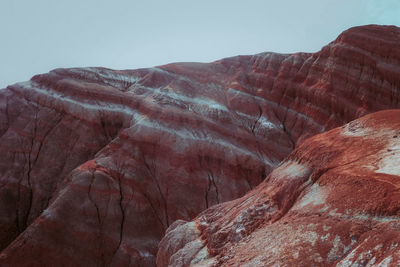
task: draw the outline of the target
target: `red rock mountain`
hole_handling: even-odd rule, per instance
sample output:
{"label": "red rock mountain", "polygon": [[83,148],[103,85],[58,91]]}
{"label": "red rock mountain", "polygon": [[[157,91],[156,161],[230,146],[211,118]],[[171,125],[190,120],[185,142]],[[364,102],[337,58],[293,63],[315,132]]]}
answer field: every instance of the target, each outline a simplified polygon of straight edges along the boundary
{"label": "red rock mountain", "polygon": [[[297,244],[296,234],[309,233],[318,243],[322,235],[320,227],[332,225],[335,219],[327,217],[332,210],[340,225],[328,229],[326,242],[336,247],[330,258],[318,250],[322,259],[333,264],[353,239],[344,235],[354,224],[347,222],[339,216],[389,216],[390,223],[396,223],[396,190],[371,176],[370,180],[357,179],[358,172],[347,178],[338,170],[329,174],[343,176],[342,190],[333,177],[307,183],[304,176],[319,173],[335,164],[364,169],[351,161],[366,151],[381,151],[381,146],[360,136],[350,142],[337,130],[309,139],[313,135],[335,128],[369,113],[399,107],[400,83],[400,28],[370,25],[346,30],[333,42],[314,54],[301,53],[287,54],[264,53],[252,56],[238,56],[207,64],[193,63],[178,63],[147,69],[117,71],[101,68],[58,69],[32,78],[29,82],[15,84],[0,91],[0,266],[155,266],[159,242],[169,226],[168,233],[160,246],[158,265],[184,265],[208,258],[210,262],[251,264],[250,242],[258,243],[256,230],[263,231],[268,223],[270,236],[282,226],[282,236],[267,244],[276,252],[271,258],[281,259],[285,254],[278,249],[288,250]],[[321,187],[327,190],[322,198],[328,209],[320,212],[302,194],[316,191],[317,196]],[[249,214],[243,230],[231,225],[237,218],[227,210],[237,203],[233,212]],[[302,249],[297,258],[285,256],[289,262],[311,261]],[[309,215],[292,215],[294,204],[305,198],[305,204],[298,209]],[[354,184],[358,185],[364,198],[345,198],[345,194],[357,192]],[[379,202],[375,206],[362,204],[368,196]],[[375,231],[391,235],[392,228],[383,226]],[[376,237],[361,226],[353,230]],[[391,130],[397,127],[395,120],[385,122]],[[285,249],[277,240],[291,241]],[[337,190],[337,204],[329,192]],[[239,198],[235,202],[214,206],[213,205]],[[396,116],[395,111],[377,117]],[[357,238],[352,247],[358,246],[363,239]],[[242,197],[265,179],[257,189]],[[334,145],[337,140],[338,146],[324,147],[323,143]],[[264,201],[259,211],[257,199]],[[316,228],[307,228],[311,220]],[[239,229],[237,238],[230,234]],[[381,198],[374,190],[384,192]],[[195,219],[192,223],[178,221]],[[304,219],[312,213],[315,218]],[[284,182],[293,177],[293,183]],[[297,147],[294,153],[281,163]],[[378,121],[373,127],[380,128]],[[209,207],[201,216],[195,217]],[[328,187],[321,186],[324,180]],[[256,256],[265,256],[265,251]],[[321,220],[326,217],[327,225]]]}
{"label": "red rock mountain", "polygon": [[239,199],[211,207],[191,222],[176,221],[168,230],[166,237],[161,242],[157,260],[158,266],[186,266],[190,265],[204,266],[398,266],[400,260],[400,110],[389,110],[371,114],[343,126],[308,139],[291,153],[258,187]]}

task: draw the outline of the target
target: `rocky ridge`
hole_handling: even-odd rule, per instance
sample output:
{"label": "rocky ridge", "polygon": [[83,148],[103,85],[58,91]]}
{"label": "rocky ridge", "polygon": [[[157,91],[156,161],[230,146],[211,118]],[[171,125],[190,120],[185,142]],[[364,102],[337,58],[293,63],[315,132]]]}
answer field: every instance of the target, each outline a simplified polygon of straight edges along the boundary
{"label": "rocky ridge", "polygon": [[156,266],[258,266],[397,266],[400,262],[400,166],[400,110],[390,110],[374,113],[322,134],[317,135],[307,140],[292,153],[256,188],[242,198],[211,207],[198,216],[193,222],[178,221],[170,228],[161,243]]}
{"label": "rocky ridge", "polygon": [[216,204],[241,197],[260,183],[286,157],[309,137],[342,125],[369,113],[399,107],[400,79],[400,31],[397,27],[369,25],[350,29],[342,34],[333,42],[314,54],[300,53],[284,55],[273,53],[233,57],[210,63],[177,63],[148,69],[117,71],[101,68],[58,69],[0,90],[0,261],[3,266],[51,266],[56,263],[72,266],[153,266],[158,244],[167,228],[172,229],[186,220],[192,220],[202,211]]}

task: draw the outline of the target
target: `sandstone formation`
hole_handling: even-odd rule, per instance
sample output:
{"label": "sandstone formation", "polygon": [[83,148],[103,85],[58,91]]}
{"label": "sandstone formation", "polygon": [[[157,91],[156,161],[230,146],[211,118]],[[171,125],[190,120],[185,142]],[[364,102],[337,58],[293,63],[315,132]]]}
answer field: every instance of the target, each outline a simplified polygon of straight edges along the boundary
{"label": "sandstone formation", "polygon": [[156,266],[210,266],[398,266],[400,260],[400,110],[390,110],[377,112],[325,133],[314,136],[303,143],[292,153],[256,188],[242,198],[211,207],[198,216],[193,222],[187,223],[180,221],[171,226],[161,243]]}
{"label": "sandstone formation", "polygon": [[[196,223],[187,224],[180,220],[191,220],[204,210],[216,204],[241,197],[260,183],[286,157],[309,137],[341,125],[374,111],[399,107],[400,79],[400,28],[370,25],[350,29],[342,34],[333,42],[314,54],[300,53],[284,55],[273,53],[233,57],[210,63],[178,63],[147,69],[117,71],[101,68],[58,69],[46,74],[34,76],[29,82],[15,84],[0,91],[0,266],[155,266],[158,243],[170,226],[168,236],[177,231],[193,236],[198,236]],[[207,249],[201,251],[207,257]],[[161,261],[167,263],[166,256]]]}

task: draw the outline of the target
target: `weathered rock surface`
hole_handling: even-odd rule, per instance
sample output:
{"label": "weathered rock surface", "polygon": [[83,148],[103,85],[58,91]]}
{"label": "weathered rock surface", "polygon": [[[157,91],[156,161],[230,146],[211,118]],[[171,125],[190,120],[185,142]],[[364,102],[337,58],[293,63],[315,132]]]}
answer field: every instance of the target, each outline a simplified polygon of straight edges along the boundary
{"label": "weathered rock surface", "polygon": [[181,221],[176,227],[170,227],[160,245],[157,262],[159,266],[254,266],[399,266],[400,259],[400,110],[388,110],[368,115],[343,126],[313,137],[307,140],[301,145],[255,189],[242,198],[211,207],[196,218],[193,222],[185,223]]}
{"label": "weathered rock surface", "polygon": [[[290,55],[270,53],[229,58],[207,64],[193,63],[177,63],[154,68],[129,71],[116,71],[100,68],[60,69],[33,77],[31,81],[10,86],[0,91],[0,250],[0,265],[5,266],[122,266],[154,266],[158,243],[171,223],[179,219],[190,220],[212,205],[240,197],[257,185],[298,145],[309,137],[378,110],[399,107],[400,81],[400,31],[397,27],[377,26],[364,26],[348,30],[316,54],[299,53]],[[191,232],[184,240],[196,240],[197,228],[179,221],[167,235],[188,228]],[[191,256],[186,254],[177,260],[187,261]],[[191,245],[198,248],[205,246],[198,242]],[[206,256],[207,251],[203,249],[200,255]]]}

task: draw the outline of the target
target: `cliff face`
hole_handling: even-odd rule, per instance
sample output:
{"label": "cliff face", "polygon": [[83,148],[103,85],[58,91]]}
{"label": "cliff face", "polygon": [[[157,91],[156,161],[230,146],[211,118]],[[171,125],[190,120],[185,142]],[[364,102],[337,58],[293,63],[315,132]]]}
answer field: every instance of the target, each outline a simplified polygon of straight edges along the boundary
{"label": "cliff face", "polygon": [[[204,210],[216,204],[241,197],[260,183],[296,147],[309,137],[341,125],[369,113],[399,106],[400,82],[400,30],[395,27],[369,25],[350,29],[317,53],[284,55],[272,53],[233,57],[207,64],[193,63],[177,63],[149,69],[118,71],[101,68],[61,69],[33,77],[31,81],[10,86],[0,92],[0,233],[0,265],[39,266],[61,264],[74,266],[123,265],[154,266],[157,246],[167,227],[189,227],[181,221],[170,225],[178,219],[191,220]],[[212,254],[219,255],[220,249]]]}
{"label": "cliff face", "polygon": [[286,158],[258,187],[239,199],[214,206],[200,214],[193,222],[187,223],[178,220],[170,229],[160,244],[158,256],[158,266],[186,266],[190,264],[202,266],[300,266],[396,266],[400,261],[400,187],[400,110],[389,110],[371,114],[343,126],[308,139]]}

